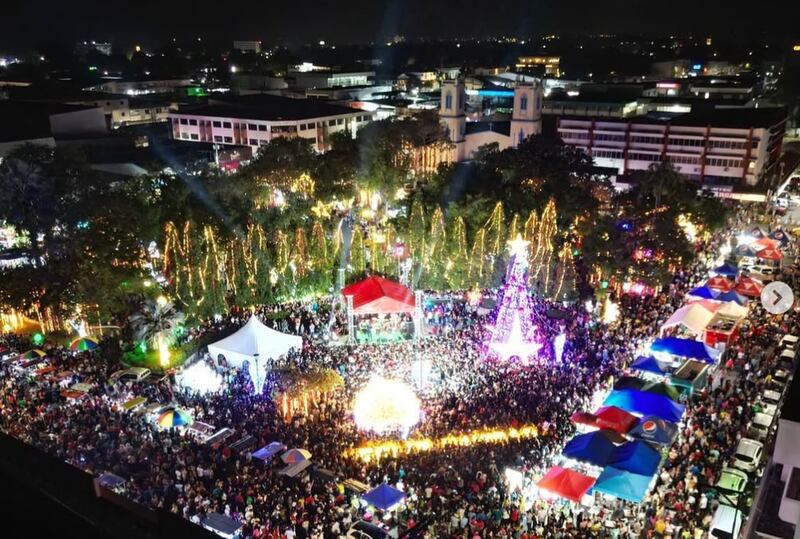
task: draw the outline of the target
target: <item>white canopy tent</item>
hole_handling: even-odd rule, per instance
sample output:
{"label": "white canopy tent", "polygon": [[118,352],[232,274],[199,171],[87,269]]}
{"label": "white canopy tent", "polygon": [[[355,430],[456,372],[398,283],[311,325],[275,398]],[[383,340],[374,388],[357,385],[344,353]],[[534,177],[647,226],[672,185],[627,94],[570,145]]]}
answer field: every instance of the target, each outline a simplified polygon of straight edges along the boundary
{"label": "white canopy tent", "polygon": [[735,302],[727,302],[719,308],[716,312],[717,315],[738,320],[743,318],[747,316],[748,312],[747,307],[739,305]]}
{"label": "white canopy tent", "polygon": [[710,311],[701,305],[696,303],[692,303],[684,306],[675,311],[671,317],[662,325],[662,332],[673,327],[681,325],[696,335],[701,335],[714,316],[714,312]]}
{"label": "white canopy tent", "polygon": [[245,361],[252,363],[257,353],[260,360],[276,359],[287,354],[292,349],[302,349],[302,337],[282,333],[268,327],[259,321],[257,317],[253,315],[243,327],[233,334],[215,343],[208,346],[209,353],[215,361],[220,354],[224,356],[230,366],[241,367]]}

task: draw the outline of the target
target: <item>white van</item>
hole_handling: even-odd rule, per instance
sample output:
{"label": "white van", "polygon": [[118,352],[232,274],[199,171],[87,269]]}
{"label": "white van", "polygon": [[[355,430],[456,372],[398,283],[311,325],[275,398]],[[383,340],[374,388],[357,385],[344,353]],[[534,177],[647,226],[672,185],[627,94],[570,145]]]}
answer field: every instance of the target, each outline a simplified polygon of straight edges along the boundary
{"label": "white van", "polygon": [[763,443],[749,438],[741,438],[734,455],[734,467],[749,473],[754,471],[759,467],[763,451]]}
{"label": "white van", "polygon": [[709,536],[713,538],[724,539],[736,539],[740,535],[742,524],[742,513],[738,509],[722,503],[717,509],[714,514],[709,530]]}
{"label": "white van", "polygon": [[150,369],[139,367],[134,367],[117,371],[110,376],[109,381],[113,384],[120,380],[124,382],[140,382],[149,376],[151,373]]}
{"label": "white van", "polygon": [[781,339],[780,344],[781,346],[794,347],[800,340],[800,338],[794,335],[787,334]]}
{"label": "white van", "polygon": [[765,441],[769,434],[774,421],[774,415],[762,412],[754,414],[749,427],[749,435],[760,441]]}
{"label": "white van", "polygon": [[732,468],[726,466],[722,471],[719,479],[716,485],[716,489],[720,491],[724,496],[720,498],[723,503],[730,503],[737,504],[739,496],[744,492],[748,482],[748,478],[747,474],[738,469]]}

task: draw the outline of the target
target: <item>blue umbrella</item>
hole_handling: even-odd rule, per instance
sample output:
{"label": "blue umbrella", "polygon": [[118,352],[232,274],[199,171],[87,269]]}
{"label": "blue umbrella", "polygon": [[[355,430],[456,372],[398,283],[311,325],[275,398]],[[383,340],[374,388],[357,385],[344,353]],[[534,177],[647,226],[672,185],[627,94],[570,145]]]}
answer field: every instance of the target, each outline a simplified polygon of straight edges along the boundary
{"label": "blue umbrella", "polygon": [[735,302],[740,305],[746,305],[748,301],[745,297],[739,294],[733,290],[720,294],[716,299],[723,302]]}
{"label": "blue umbrella", "polygon": [[608,463],[610,466],[633,473],[648,476],[652,476],[658,468],[661,459],[661,455],[646,442],[639,440],[626,443],[616,448]]}
{"label": "blue umbrella", "polygon": [[713,269],[713,273],[734,279],[737,275],[739,270],[736,266],[730,263],[725,263]]}
{"label": "blue umbrella", "polygon": [[593,490],[635,503],[640,503],[646,494],[653,477],[628,472],[614,467],[608,466],[603,471],[593,486]]}
{"label": "blue umbrella", "polygon": [[716,299],[719,294],[719,291],[710,288],[706,286],[701,286],[692,290],[687,294],[690,296],[696,297],[704,299]]}
{"label": "blue umbrella", "polygon": [[678,428],[676,423],[670,422],[662,419],[656,416],[647,416],[640,421],[629,433],[632,437],[661,445],[671,445],[677,434]]}
{"label": "blue umbrella", "polygon": [[362,500],[371,506],[382,511],[389,511],[402,501],[406,497],[405,493],[387,484],[382,484],[363,495]]}
{"label": "blue umbrella", "polygon": [[562,453],[565,457],[602,467],[606,465],[611,457],[615,450],[615,445],[600,431],[594,431],[584,434],[575,436],[566,444]]}

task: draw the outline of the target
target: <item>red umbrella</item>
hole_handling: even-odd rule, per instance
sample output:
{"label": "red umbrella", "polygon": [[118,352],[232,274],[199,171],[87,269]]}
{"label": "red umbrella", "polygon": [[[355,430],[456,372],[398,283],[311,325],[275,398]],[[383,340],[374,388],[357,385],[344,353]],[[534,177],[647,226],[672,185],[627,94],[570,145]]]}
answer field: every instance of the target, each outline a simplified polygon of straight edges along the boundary
{"label": "red umbrella", "polygon": [[760,281],[752,277],[746,276],[740,276],[734,289],[739,294],[750,297],[759,297],[764,286]]}
{"label": "red umbrella", "polygon": [[768,247],[761,250],[756,253],[756,257],[765,260],[774,260],[772,261],[781,260],[782,256],[781,252],[777,249]]}
{"label": "red umbrella", "polygon": [[720,275],[718,275],[708,280],[706,284],[707,287],[724,292],[730,291],[732,287],[732,282],[725,277]]}
{"label": "red umbrella", "polygon": [[538,483],[540,489],[546,490],[560,497],[568,499],[579,503],[586,492],[592,487],[596,479],[559,466],[553,466],[547,473]]}
{"label": "red umbrella", "polygon": [[769,248],[776,249],[780,247],[780,242],[766,237],[764,237],[755,241],[751,244],[757,251],[763,249]]}
{"label": "red umbrella", "polygon": [[594,413],[597,418],[596,425],[600,428],[609,429],[617,432],[623,434],[629,431],[638,421],[635,416],[620,408],[615,406],[603,406]]}

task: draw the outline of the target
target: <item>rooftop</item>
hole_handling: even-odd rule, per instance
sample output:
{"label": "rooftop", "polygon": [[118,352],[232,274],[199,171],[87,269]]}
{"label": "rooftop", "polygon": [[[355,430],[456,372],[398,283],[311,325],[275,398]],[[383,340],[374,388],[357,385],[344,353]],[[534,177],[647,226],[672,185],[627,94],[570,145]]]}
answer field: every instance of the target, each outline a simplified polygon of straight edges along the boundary
{"label": "rooftop", "polygon": [[33,102],[10,100],[0,100],[0,142],[6,142],[47,138],[52,136],[50,121],[50,115],[80,111],[95,108],[85,106],[46,102]]}
{"label": "rooftop", "polygon": [[[654,112],[641,116],[622,118],[602,118],[602,122],[628,122],[640,124],[670,124],[678,126],[701,127],[709,126],[719,128],[745,129],[750,128],[770,128],[785,121],[787,116],[785,109],[776,107],[768,108],[734,107],[736,108],[720,108],[694,111],[686,113],[662,113]],[[565,116],[564,119],[586,121],[589,117],[575,116]]]}
{"label": "rooftop", "polygon": [[506,136],[510,136],[510,121],[479,121],[475,122],[467,122],[465,130],[466,134],[472,134],[490,131],[498,133]]}
{"label": "rooftop", "polygon": [[182,108],[177,114],[184,114],[270,121],[287,121],[326,117],[357,113],[358,110],[314,99],[296,99],[270,95],[252,95],[210,100],[208,105]]}

